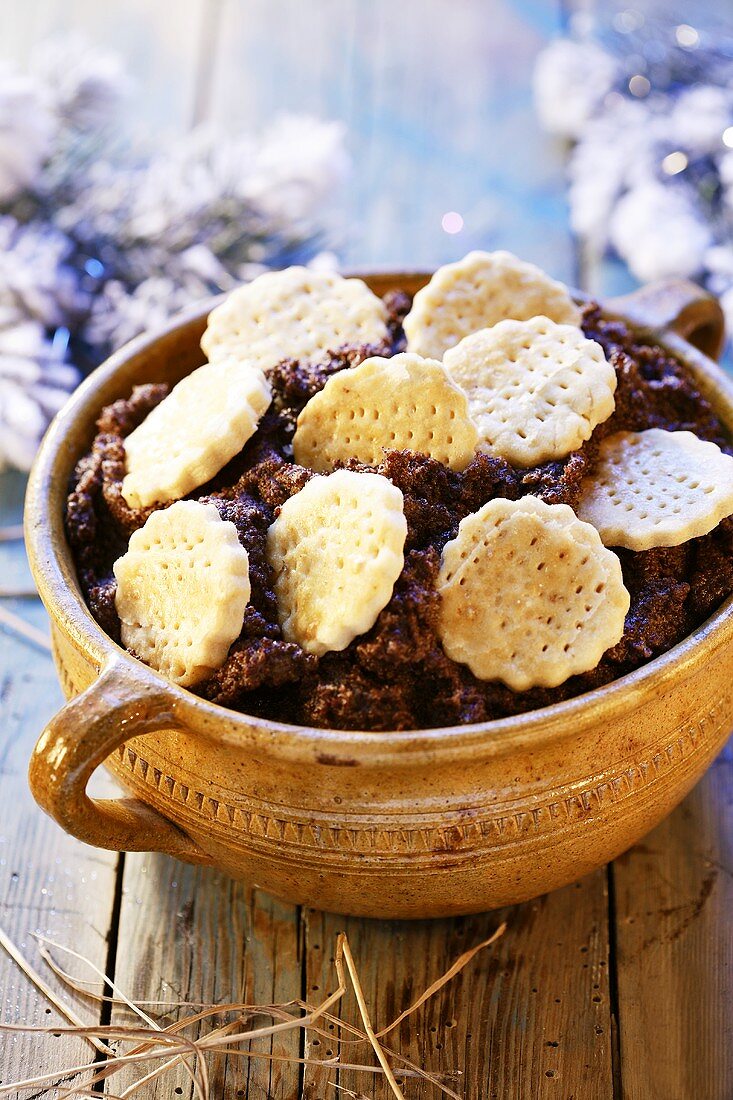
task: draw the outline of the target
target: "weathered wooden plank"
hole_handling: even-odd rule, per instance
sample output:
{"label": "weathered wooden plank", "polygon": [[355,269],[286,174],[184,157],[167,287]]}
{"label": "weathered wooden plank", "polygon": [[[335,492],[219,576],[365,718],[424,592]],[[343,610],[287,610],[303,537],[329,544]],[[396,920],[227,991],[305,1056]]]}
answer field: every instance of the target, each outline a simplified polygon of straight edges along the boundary
{"label": "weathered wooden plank", "polygon": [[[566,220],[561,150],[539,130],[532,107],[530,79],[534,59],[545,38],[559,28],[559,6],[491,0],[470,3],[376,0],[319,0],[319,4],[299,4],[286,0],[252,0],[247,5],[225,0],[212,97],[212,119],[228,127],[263,127],[277,111],[302,111],[345,121],[354,167],[346,192],[346,265],[425,267],[459,257],[473,247],[508,247],[559,276],[572,280],[574,272]],[[464,230],[452,237],[441,228],[441,219],[446,211],[457,211],[464,219]]]}
{"label": "weathered wooden plank", "polygon": [[[612,918],[618,995],[620,1079],[624,1100],[684,1100],[689,1096],[705,1096],[707,1100],[728,1100],[733,1089],[733,1022],[729,1011],[733,990],[733,947],[730,936],[730,915],[733,910],[733,860],[730,785],[733,768],[730,749],[715,764],[682,806],[643,842],[616,861],[609,871],[614,887]],[[584,287],[600,298],[633,289],[634,280],[619,260],[586,256]],[[729,356],[723,364],[730,369]]]}
{"label": "weathered wooden plank", "polygon": [[[612,1097],[611,1030],[605,879],[602,870],[575,885],[511,909],[449,921],[383,922],[341,918],[308,910],[304,915],[306,930],[306,986],[309,998],[317,1000],[335,988],[332,960],[338,930],[348,934],[375,1026],[388,1024],[424,990],[466,949],[489,936],[503,919],[509,924],[503,939],[475,958],[459,976],[399,1027],[387,1041],[417,1064],[434,1073],[463,1073],[448,1083],[466,1098],[505,1100],[581,1097],[585,1100],[608,1100]],[[337,1083],[367,1097],[385,1096],[383,1083],[356,1072],[342,1072]],[[302,1100],[320,1100],[335,1077],[332,1072],[306,1069]],[[432,1086],[410,1081],[405,1090],[412,1100],[426,1100],[436,1094]],[[359,1021],[352,995],[340,1006],[344,1020]],[[308,1045],[312,1057],[324,1057],[324,1043],[316,1040]],[[361,1061],[374,1062],[368,1048],[355,1047]]]}
{"label": "weathered wooden plank", "polygon": [[624,1098],[628,1100],[683,1100],[696,1095],[709,1100],[729,1100],[733,1092],[733,940],[730,935],[733,900],[733,744],[729,746],[682,805],[646,839],[614,863],[620,1015],[620,1043]]}
{"label": "weathered wooden plank", "polygon": [[[189,1001],[210,1004],[229,1002],[264,1004],[287,1002],[301,996],[301,969],[297,910],[257,891],[253,892],[215,871],[187,866],[163,856],[132,854],[126,857],[115,980],[135,1000]],[[270,1062],[265,1059],[234,1058],[211,1060],[211,1097],[246,1097],[250,1100],[289,1100],[297,1094],[300,1069],[296,1062]],[[193,1097],[192,1084],[184,1069],[178,1065],[146,1088],[145,1100],[166,1100],[173,1096]],[[300,1036],[296,1032],[253,1045],[253,1049],[297,1059],[300,1049]],[[113,1094],[143,1074],[139,1071],[117,1075],[108,1084]],[[114,1019],[129,1019],[129,1013],[115,1011]]]}
{"label": "weathered wooden plank", "polygon": [[[50,656],[31,644],[23,642],[0,626],[0,924],[30,962],[46,976],[48,972],[39,958],[31,932],[46,935],[81,952],[103,969],[106,964],[117,855],[88,848],[67,836],[35,806],[26,783],[27,762],[32,746],[47,720],[63,702]],[[52,1068],[77,1064],[94,1057],[94,1051],[81,1040],[48,1037],[3,1036],[0,1042],[0,1082],[6,1084]],[[3,1020],[39,1026],[63,1021],[0,948],[0,984]],[[24,480],[19,475],[0,474],[0,524],[15,523],[20,517]],[[28,576],[22,544],[0,544],[0,576],[4,583],[20,582]],[[2,601],[39,628],[46,630],[45,613],[37,601]],[[79,1013],[91,1023],[98,1020],[98,1010],[86,1001],[73,1001]],[[64,988],[48,975],[50,984],[61,992]],[[93,976],[88,972],[81,974],[85,980]]]}

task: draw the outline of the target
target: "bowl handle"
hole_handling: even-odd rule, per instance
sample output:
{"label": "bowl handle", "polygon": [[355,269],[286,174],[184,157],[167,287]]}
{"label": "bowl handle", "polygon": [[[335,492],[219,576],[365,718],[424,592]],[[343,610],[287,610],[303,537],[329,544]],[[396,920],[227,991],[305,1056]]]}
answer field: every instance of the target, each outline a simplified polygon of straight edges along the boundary
{"label": "bowl handle", "polygon": [[670,279],[648,284],[629,294],[604,300],[604,310],[620,315],[643,328],[659,332],[673,332],[682,337],[716,362],[722,353],[725,335],[724,315],[717,298],[691,281],[682,279]]}
{"label": "bowl handle", "polygon": [[116,749],[133,737],[157,730],[179,727],[168,692],[149,681],[141,683],[139,674],[133,676],[121,661],[113,660],[102,671],[98,679],[84,692],[70,701],[51,719],[35,746],[29,765],[29,784],[36,801],[66,832],[91,845],[116,851],[159,851],[194,863],[208,863],[211,859],[185,833],[141,800],[132,797],[100,800],[91,798],[85,791],[94,770]]}

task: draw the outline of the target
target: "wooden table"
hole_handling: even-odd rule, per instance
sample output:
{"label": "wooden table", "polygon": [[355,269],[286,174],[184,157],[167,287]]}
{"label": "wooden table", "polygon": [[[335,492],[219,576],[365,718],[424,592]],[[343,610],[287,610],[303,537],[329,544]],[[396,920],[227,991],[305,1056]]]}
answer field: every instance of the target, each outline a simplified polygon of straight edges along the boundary
{"label": "wooden table", "polygon": [[[319,999],[335,985],[331,961],[338,931],[347,930],[374,1021],[385,1024],[459,955],[506,919],[507,933],[404,1025],[394,1040],[402,1052],[432,1071],[463,1070],[453,1086],[471,1100],[611,1100],[730,1100],[733,1095],[733,849],[733,756],[724,752],[692,794],[663,825],[614,864],[558,892],[499,913],[438,922],[376,923],[293,908],[214,873],[155,856],[95,851],[65,836],[32,804],[24,776],[33,740],[62,700],[49,655],[0,628],[0,924],[34,964],[41,966],[31,932],[42,932],[84,953],[136,999],[198,1001]],[[151,123],[179,128],[206,117],[229,126],[264,123],[277,108],[296,108],[346,120],[355,169],[345,202],[347,237],[343,253],[348,266],[429,266],[459,256],[472,247],[507,247],[597,294],[624,290],[629,279],[619,267],[578,252],[568,231],[560,149],[540,133],[532,113],[529,78],[535,53],[563,19],[552,3],[502,0],[246,0],[136,0],[102,5],[86,0],[26,0],[22,6],[4,4],[0,20],[0,51],[23,57],[40,33],[70,23],[125,51],[139,78],[138,103]],[[336,1074],[291,1063],[233,1059],[213,1063],[213,1098],[386,1097],[385,1083],[361,1074]],[[88,1048],[78,1039],[0,1036],[0,1082],[86,1059]],[[59,1017],[0,951],[0,986],[4,1019],[55,1024]],[[0,479],[1,522],[12,523],[20,517],[24,479],[5,473]],[[136,1094],[144,1098],[191,1097],[191,1081],[181,1069]],[[0,544],[0,579],[22,584],[27,575],[21,545]],[[330,1048],[289,1038],[275,1043],[274,1052],[323,1058]],[[3,602],[44,631],[44,612],[36,601]],[[454,237],[441,230],[441,216],[451,209],[462,214],[465,229]],[[79,997],[76,1010],[88,1021],[99,1020],[99,1007]],[[438,1095],[427,1085],[406,1081],[406,1097]],[[342,1013],[355,1020],[353,1001],[345,1000]]]}

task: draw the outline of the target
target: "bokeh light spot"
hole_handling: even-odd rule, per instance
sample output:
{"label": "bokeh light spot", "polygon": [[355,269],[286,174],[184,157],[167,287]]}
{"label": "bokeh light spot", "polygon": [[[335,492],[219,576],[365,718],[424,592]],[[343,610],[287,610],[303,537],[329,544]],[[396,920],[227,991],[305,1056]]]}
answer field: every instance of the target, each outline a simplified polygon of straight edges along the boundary
{"label": "bokeh light spot", "polygon": [[636,74],[630,78],[628,86],[631,94],[639,98],[643,98],[649,94],[651,87],[649,80],[644,76],[640,74]]}
{"label": "bokeh light spot", "polygon": [[457,234],[464,228],[464,219],[457,211],[449,211],[444,214],[441,221],[442,229],[449,234]]}
{"label": "bokeh light spot", "polygon": [[641,13],[632,9],[628,9],[620,12],[615,15],[613,19],[613,23],[614,29],[621,33],[625,33],[630,34],[637,30],[643,25],[644,17]]}
{"label": "bokeh light spot", "polygon": [[699,44],[699,33],[695,28],[687,24],[679,24],[675,30],[675,37],[678,45],[685,48],[693,48]]}
{"label": "bokeh light spot", "polygon": [[681,151],[675,151],[665,156],[662,162],[662,168],[665,173],[669,175],[675,175],[685,170],[688,165],[688,157]]}

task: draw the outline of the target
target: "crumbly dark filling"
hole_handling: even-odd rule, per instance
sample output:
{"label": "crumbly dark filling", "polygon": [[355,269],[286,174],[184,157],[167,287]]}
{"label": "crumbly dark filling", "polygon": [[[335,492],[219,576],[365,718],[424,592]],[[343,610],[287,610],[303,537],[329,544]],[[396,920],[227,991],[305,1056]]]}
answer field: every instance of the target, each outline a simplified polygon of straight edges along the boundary
{"label": "crumbly dark filling", "polygon": [[[389,451],[377,469],[403,492],[408,529],[404,568],[390,600],[371,629],[342,651],[315,658],[282,639],[265,547],[267,529],[279,507],[314,475],[293,463],[291,443],[297,414],[333,373],[362,361],[369,353],[393,354],[405,347],[401,322],[410,305],[409,296],[395,291],[385,298],[390,316],[391,347],[345,349],[323,366],[286,360],[271,373],[274,401],[252,440],[209,484],[195,491],[190,498],[214,502],[223,518],[232,521],[249,556],[252,594],[241,632],[221,669],[194,690],[206,699],[249,713],[311,726],[378,730],[420,728],[488,720],[534,709],[581,693],[619,677],[673,646],[704,620],[733,592],[733,518],[724,521],[709,535],[676,547],[636,553],[617,549],[631,601],[623,637],[591,672],[572,677],[559,687],[517,693],[497,682],[484,683],[445,656],[437,636],[439,597],[434,587],[442,548],[456,534],[459,521],[494,497],[516,499],[531,492],[549,503],[577,504],[582,480],[593,468],[599,441],[610,432],[654,428],[691,431],[731,452],[722,426],[682,365],[658,347],[640,342],[623,323],[605,320],[597,306],[585,309],[583,331],[602,345],[619,378],[614,413],[583,447],[563,460],[517,470],[504,461],[480,453],[460,475],[431,459],[406,451]],[[83,591],[95,618],[117,642],[120,638],[112,564],[124,552],[131,533],[144,523],[151,511],[130,509],[119,492],[124,471],[124,439],[169,392],[163,385],[143,385],[102,411],[91,450],[76,466],[68,499],[66,525]],[[352,469],[373,469],[351,462]]]}

